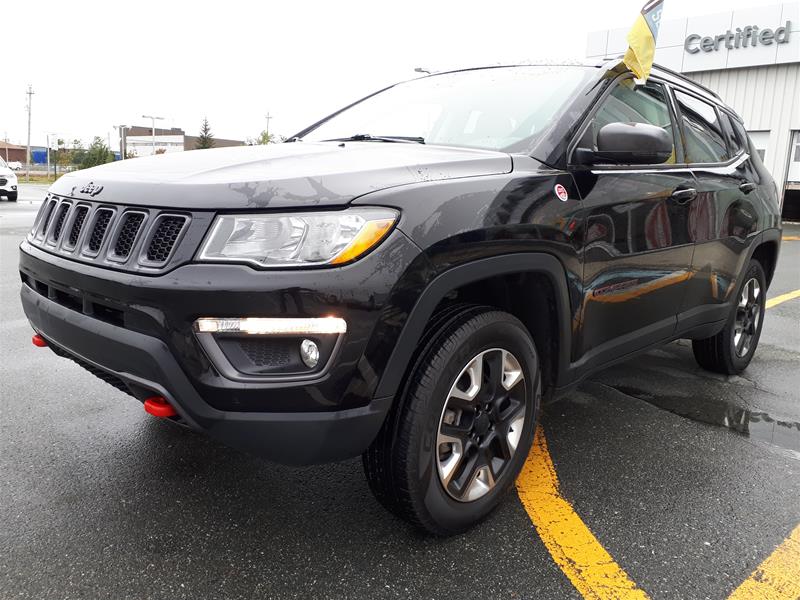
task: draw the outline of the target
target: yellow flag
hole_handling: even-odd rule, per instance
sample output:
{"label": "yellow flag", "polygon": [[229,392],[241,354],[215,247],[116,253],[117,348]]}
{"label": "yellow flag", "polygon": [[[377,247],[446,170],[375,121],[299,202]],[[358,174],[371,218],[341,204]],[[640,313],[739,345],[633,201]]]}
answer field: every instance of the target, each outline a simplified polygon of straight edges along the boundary
{"label": "yellow flag", "polygon": [[623,58],[623,62],[635,75],[639,80],[646,80],[649,76],[653,63],[657,39],[663,8],[664,0],[650,0],[643,8],[627,37],[629,47]]}

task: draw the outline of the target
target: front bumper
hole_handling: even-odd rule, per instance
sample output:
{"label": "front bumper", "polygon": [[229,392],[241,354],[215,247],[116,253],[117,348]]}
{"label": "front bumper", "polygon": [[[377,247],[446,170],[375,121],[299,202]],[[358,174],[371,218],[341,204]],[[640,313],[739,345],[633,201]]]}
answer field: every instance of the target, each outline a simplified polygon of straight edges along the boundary
{"label": "front bumper", "polygon": [[[143,277],[84,265],[58,257],[25,243],[20,247],[21,301],[32,327],[58,351],[120,383],[141,400],[147,395],[157,394],[166,397],[189,426],[204,431],[221,442],[286,464],[306,464],[338,460],[360,454],[374,440],[391,403],[391,398],[373,398],[377,380],[363,354],[379,316],[382,303],[402,270],[419,251],[398,231],[380,247],[390,258],[377,252],[352,265],[329,272],[264,272],[237,265],[186,265],[159,277]],[[348,321],[348,330],[330,368],[315,380],[285,381],[279,377],[256,381],[233,381],[221,375],[210,363],[190,327],[201,316],[320,316],[334,312]],[[80,295],[84,307],[96,300],[123,316],[108,320],[101,313],[85,314],[81,306],[63,302],[60,294],[51,291],[64,289]],[[52,293],[45,294],[31,282],[43,282]]]}

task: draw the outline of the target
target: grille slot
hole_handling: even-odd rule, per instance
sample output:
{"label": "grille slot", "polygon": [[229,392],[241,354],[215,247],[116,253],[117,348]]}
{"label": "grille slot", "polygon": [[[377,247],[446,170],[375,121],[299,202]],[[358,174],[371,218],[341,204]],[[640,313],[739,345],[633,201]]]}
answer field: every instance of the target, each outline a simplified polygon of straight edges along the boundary
{"label": "grille slot", "polygon": [[63,245],[68,248],[74,248],[78,241],[85,220],[88,215],[89,209],[87,206],[78,206],[76,209],[69,235],[67,239],[67,243]]}
{"label": "grille slot", "polygon": [[147,248],[146,257],[147,261],[154,263],[165,263],[169,258],[181,233],[186,222],[186,217],[174,215],[167,215],[159,218],[156,225]]}
{"label": "grille slot", "polygon": [[50,201],[48,196],[45,200],[38,211],[33,225],[31,229],[31,235],[35,235],[39,229],[39,225],[41,224],[43,216],[47,209]]}
{"label": "grille slot", "polygon": [[114,246],[113,255],[118,258],[126,258],[129,256],[145,217],[143,213],[134,212],[124,213],[121,226],[119,228]]}
{"label": "grille slot", "polygon": [[65,222],[71,206],[70,202],[62,202],[56,210],[56,215],[52,232],[50,235],[50,243],[54,244],[58,242]]}
{"label": "grille slot", "polygon": [[113,211],[109,209],[99,209],[96,214],[93,228],[87,246],[89,251],[96,254],[100,250],[111,219],[113,214]]}
{"label": "grille slot", "polygon": [[50,223],[54,210],[57,200],[53,199],[48,202],[45,211],[42,221],[42,225],[37,236],[39,238],[43,237],[46,233]]}

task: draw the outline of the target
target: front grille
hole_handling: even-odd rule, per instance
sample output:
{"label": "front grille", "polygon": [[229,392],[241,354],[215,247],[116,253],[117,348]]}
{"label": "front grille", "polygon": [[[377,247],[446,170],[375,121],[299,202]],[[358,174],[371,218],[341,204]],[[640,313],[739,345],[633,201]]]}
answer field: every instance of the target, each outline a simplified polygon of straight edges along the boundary
{"label": "front grille", "polygon": [[214,217],[213,212],[178,213],[155,208],[112,205],[84,200],[62,198],[51,195],[42,205],[28,239],[30,244],[70,259],[118,270],[155,274],[168,268],[191,260],[198,245]]}
{"label": "front grille", "polygon": [[114,248],[114,255],[119,258],[125,258],[129,256],[140,228],[144,220],[145,214],[137,212],[135,213],[127,213],[123,216],[123,220],[118,232]]}
{"label": "front grille", "polygon": [[4,186],[6,185],[8,180],[4,178],[0,178],[0,186]]}
{"label": "front grille", "polygon": [[168,259],[180,235],[186,220],[185,217],[177,216],[165,216],[160,219],[147,249],[147,260],[156,263],[163,263]]}
{"label": "front grille", "polygon": [[113,211],[109,209],[99,209],[97,213],[92,231],[87,246],[88,250],[96,254],[101,248],[108,226],[113,215]]}

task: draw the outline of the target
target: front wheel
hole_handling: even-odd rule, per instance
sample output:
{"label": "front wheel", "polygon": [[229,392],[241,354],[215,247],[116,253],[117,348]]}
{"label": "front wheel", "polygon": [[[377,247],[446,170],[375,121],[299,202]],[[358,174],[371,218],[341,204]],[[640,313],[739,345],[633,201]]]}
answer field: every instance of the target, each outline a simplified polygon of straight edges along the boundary
{"label": "front wheel", "polygon": [[739,287],[737,301],[723,330],[713,337],[692,342],[694,356],[700,366],[710,371],[728,375],[739,374],[748,366],[758,345],[763,324],[765,310],[766,280],[763,268],[757,260],[751,260]]}
{"label": "front wheel", "polygon": [[364,468],[372,490],[382,503],[407,520],[434,534],[447,535],[463,531],[490,514],[513,484],[526,458],[532,443],[541,394],[539,363],[535,345],[524,325],[510,314],[486,308],[472,307],[451,315],[430,339],[418,357],[396,407],[376,440],[364,455]]}
{"label": "front wheel", "polygon": [[7,194],[7,197],[8,201],[12,202],[16,202],[18,197],[18,192],[11,192]]}

